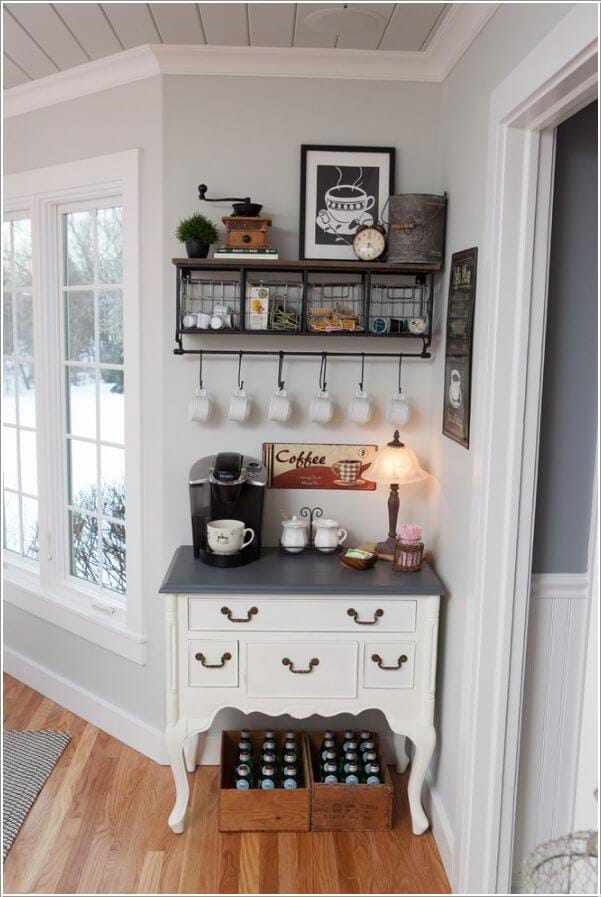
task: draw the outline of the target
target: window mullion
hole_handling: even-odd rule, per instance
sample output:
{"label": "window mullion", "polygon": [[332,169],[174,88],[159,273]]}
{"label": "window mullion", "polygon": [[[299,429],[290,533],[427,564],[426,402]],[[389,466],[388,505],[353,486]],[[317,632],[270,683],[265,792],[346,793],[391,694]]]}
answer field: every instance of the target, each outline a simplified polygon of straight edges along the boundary
{"label": "window mullion", "polygon": [[93,217],[94,224],[93,231],[93,241],[94,257],[93,268],[94,286],[93,290],[94,300],[95,365],[96,401],[96,448],[97,468],[96,472],[97,478],[97,545],[99,569],[99,586],[103,586],[103,553],[102,530],[102,486],[101,463],[101,434],[100,423],[101,419],[100,408],[101,396],[100,383],[101,377],[99,365],[100,357],[100,331],[99,308],[99,274],[98,251],[98,215],[96,211]]}

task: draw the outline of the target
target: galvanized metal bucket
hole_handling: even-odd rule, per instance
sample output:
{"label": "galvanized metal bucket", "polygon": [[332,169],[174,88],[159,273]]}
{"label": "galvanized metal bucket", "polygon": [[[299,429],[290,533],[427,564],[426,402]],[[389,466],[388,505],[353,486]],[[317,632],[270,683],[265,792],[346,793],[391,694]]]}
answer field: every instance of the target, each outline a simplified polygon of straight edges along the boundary
{"label": "galvanized metal bucket", "polygon": [[390,195],[389,202],[388,250],[387,260],[392,263],[438,265],[442,267],[444,255],[447,195],[413,194]]}

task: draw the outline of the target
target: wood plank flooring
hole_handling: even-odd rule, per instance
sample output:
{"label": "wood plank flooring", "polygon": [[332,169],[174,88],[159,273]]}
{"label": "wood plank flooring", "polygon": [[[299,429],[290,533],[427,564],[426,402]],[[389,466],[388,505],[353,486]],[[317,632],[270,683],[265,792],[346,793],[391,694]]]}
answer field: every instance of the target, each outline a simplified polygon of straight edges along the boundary
{"label": "wood plank flooring", "polygon": [[411,833],[406,795],[406,776],[393,775],[395,790],[394,827],[390,833],[218,833],[217,767],[199,767],[192,779],[191,798],[186,833],[175,836],[166,825],[174,794],[170,769],[153,762],[9,676],[4,677],[4,719],[6,728],[27,729],[55,728],[69,731],[73,737],[27,817],[4,865],[4,893],[152,894],[157,893],[282,893],[364,894],[369,893],[444,894],[451,892],[431,832],[415,838]]}

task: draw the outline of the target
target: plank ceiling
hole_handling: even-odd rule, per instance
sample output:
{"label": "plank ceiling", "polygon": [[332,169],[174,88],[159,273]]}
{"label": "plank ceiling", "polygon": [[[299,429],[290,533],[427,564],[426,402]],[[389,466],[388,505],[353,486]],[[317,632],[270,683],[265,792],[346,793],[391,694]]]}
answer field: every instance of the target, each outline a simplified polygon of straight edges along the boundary
{"label": "plank ceiling", "polygon": [[[4,87],[8,88],[144,44],[197,44],[242,46],[338,48],[404,51],[423,51],[428,45],[451,5],[440,3],[369,3],[362,8],[370,15],[362,22],[344,20],[344,4],[276,3],[30,3],[8,2],[3,4]],[[333,8],[341,11],[339,21],[333,22],[314,14]],[[351,4],[348,12],[361,11],[361,5]]]}

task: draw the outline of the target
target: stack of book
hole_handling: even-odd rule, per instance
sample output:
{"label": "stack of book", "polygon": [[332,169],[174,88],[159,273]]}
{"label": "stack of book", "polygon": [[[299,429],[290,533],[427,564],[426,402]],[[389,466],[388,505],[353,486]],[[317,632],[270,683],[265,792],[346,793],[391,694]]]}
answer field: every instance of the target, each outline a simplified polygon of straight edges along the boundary
{"label": "stack of book", "polygon": [[230,248],[220,247],[214,250],[214,259],[229,260],[264,260],[269,261],[274,260],[278,260],[279,256],[277,249]]}

